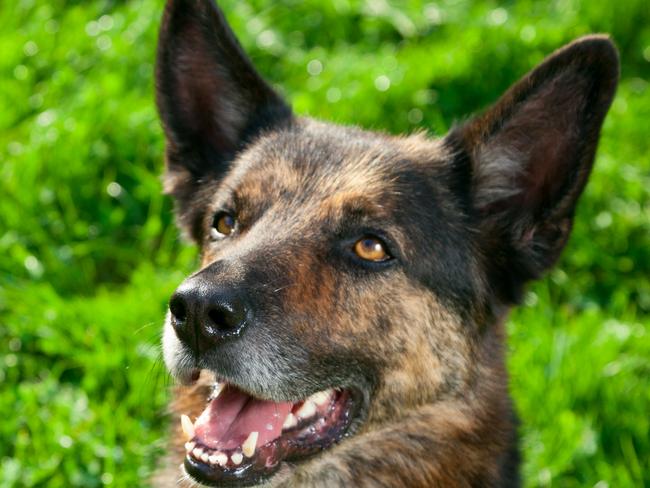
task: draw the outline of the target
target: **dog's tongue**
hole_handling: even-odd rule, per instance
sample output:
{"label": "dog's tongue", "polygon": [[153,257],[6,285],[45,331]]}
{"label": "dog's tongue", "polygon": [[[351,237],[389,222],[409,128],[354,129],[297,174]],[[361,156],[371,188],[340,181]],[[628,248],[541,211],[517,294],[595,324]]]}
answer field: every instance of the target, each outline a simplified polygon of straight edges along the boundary
{"label": "dog's tongue", "polygon": [[195,435],[202,444],[213,449],[233,449],[241,446],[251,432],[258,432],[257,446],[261,446],[277,438],[281,435],[283,423],[292,408],[292,403],[278,403],[256,399],[231,386],[227,386],[216,398],[210,401],[207,407],[195,422]]}

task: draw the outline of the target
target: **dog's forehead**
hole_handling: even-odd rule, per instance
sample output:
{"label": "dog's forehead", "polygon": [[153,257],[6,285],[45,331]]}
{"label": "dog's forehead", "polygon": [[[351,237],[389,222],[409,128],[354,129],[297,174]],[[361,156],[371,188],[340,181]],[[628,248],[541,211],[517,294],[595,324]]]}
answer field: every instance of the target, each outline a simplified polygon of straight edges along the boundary
{"label": "dog's forehead", "polygon": [[269,134],[261,138],[241,156],[227,179],[227,187],[233,190],[239,198],[254,203],[258,201],[267,202],[277,199],[325,202],[334,207],[342,207],[353,201],[361,201],[378,206],[397,199],[404,192],[409,180],[405,175],[430,174],[443,167],[448,158],[441,140],[427,138],[421,134],[405,137],[396,137],[384,134],[363,131],[355,128],[341,127],[309,120],[305,120],[288,130]]}

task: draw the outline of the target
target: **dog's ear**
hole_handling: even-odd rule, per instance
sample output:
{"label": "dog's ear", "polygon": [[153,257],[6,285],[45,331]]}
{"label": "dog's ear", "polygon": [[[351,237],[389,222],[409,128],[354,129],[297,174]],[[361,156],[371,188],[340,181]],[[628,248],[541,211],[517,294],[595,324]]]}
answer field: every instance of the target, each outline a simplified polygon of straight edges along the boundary
{"label": "dog's ear", "polygon": [[478,223],[480,242],[491,282],[497,284],[502,299],[509,302],[518,301],[524,283],[539,276],[556,261],[569,236],[576,203],[586,183],[593,163],[601,126],[616,89],[619,67],[617,51],[612,42],[605,36],[589,36],[577,40],[554,53],[507,91],[503,97],[485,113],[454,129],[447,137],[447,142],[456,152],[455,164],[464,168],[470,182],[471,192],[470,198]]}
{"label": "dog's ear", "polygon": [[191,211],[199,205],[193,202],[200,181],[220,180],[236,153],[261,132],[289,122],[292,117],[290,108],[282,99],[259,75],[239,44],[221,12],[212,0],[169,0],[166,5],[159,38],[156,69],[157,103],[167,139],[167,157],[166,190],[176,198],[180,222],[195,239],[199,240],[201,216]]}

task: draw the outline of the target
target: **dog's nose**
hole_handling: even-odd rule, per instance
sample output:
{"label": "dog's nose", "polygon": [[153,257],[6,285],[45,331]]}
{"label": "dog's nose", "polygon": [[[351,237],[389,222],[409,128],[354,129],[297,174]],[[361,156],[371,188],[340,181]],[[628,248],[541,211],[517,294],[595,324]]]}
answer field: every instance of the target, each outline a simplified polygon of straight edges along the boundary
{"label": "dog's nose", "polygon": [[179,339],[199,354],[211,348],[224,339],[239,335],[247,322],[249,310],[244,301],[234,293],[207,283],[198,276],[184,281],[171,297],[169,307],[171,314],[171,322]]}

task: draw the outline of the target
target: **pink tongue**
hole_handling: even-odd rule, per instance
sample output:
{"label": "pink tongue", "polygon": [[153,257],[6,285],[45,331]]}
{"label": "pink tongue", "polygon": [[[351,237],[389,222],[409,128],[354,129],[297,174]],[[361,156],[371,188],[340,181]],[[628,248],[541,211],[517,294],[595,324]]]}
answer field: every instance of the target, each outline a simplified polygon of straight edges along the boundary
{"label": "pink tongue", "polygon": [[228,450],[237,448],[245,441],[251,432],[255,431],[259,433],[257,446],[263,445],[279,437],[282,431],[282,426],[293,405],[291,402],[281,403],[256,399],[231,386],[226,386],[216,399],[210,401],[207,407],[195,422],[195,435],[202,444],[213,449]]}

